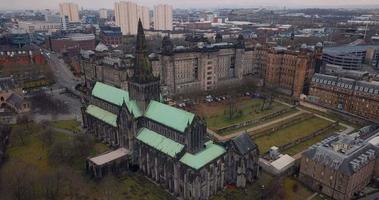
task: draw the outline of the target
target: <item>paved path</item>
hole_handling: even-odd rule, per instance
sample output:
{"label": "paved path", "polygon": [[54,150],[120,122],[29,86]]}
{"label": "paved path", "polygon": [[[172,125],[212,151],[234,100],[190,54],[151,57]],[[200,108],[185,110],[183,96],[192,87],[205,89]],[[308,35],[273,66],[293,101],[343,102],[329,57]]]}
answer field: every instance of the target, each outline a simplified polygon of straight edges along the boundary
{"label": "paved path", "polygon": [[309,200],[310,200],[317,196],[318,194],[316,191],[315,193],[311,195],[311,196],[306,199]]}
{"label": "paved path", "polygon": [[227,135],[224,136],[220,135],[213,131],[209,129],[208,130],[208,131],[213,137],[219,141],[227,141],[244,133],[246,133],[250,134],[255,131],[263,128],[268,127],[274,124],[281,122],[299,115],[303,113],[304,113],[304,111],[300,111],[295,113],[278,119],[253,127],[246,130],[238,131],[234,133]]}
{"label": "paved path", "polygon": [[359,200],[375,200],[375,198],[379,199],[379,192],[377,192],[375,193],[362,198],[359,198]]}

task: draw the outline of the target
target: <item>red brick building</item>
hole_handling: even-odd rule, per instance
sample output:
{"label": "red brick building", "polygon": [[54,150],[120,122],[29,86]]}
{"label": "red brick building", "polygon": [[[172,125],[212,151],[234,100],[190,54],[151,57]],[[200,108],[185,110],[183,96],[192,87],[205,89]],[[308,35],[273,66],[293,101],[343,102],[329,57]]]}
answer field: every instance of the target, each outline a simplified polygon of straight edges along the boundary
{"label": "red brick building", "polygon": [[24,50],[16,51],[18,50],[1,51],[0,49],[0,65],[6,66],[11,65],[23,65],[34,64],[41,65],[46,63],[45,57],[43,56],[39,50]]}
{"label": "red brick building", "polygon": [[310,96],[318,103],[323,105],[355,114],[374,121],[379,121],[379,82],[373,81],[356,80],[348,78],[343,78],[335,76],[320,74],[315,74],[312,79],[310,91]]}
{"label": "red brick building", "polygon": [[84,50],[94,50],[96,46],[95,35],[93,34],[86,34],[76,33],[74,34],[70,34],[64,37],[50,39],[50,44],[51,50],[55,51],[56,52],[61,53],[69,51],[75,51],[79,52],[81,49]]}

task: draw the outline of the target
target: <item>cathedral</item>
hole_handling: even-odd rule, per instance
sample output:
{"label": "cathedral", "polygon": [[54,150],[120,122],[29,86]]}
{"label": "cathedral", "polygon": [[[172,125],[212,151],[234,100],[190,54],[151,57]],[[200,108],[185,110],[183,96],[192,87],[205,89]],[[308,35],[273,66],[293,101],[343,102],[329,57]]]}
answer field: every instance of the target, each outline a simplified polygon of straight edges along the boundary
{"label": "cathedral", "polygon": [[82,109],[83,123],[88,133],[111,146],[116,150],[87,159],[87,171],[95,177],[100,178],[108,173],[117,173],[126,169],[137,169],[148,178],[161,186],[177,198],[184,199],[208,199],[217,192],[224,189],[227,184],[242,188],[256,179],[258,174],[258,158],[259,152],[255,143],[245,134],[223,143],[212,141],[208,135],[206,122],[194,114],[165,104],[161,102],[160,87],[160,79],[153,75],[152,67],[146,51],[145,37],[142,24],[139,20],[133,75],[128,84],[128,89],[124,90],[101,82],[96,82],[92,89],[83,96],[83,105]]}

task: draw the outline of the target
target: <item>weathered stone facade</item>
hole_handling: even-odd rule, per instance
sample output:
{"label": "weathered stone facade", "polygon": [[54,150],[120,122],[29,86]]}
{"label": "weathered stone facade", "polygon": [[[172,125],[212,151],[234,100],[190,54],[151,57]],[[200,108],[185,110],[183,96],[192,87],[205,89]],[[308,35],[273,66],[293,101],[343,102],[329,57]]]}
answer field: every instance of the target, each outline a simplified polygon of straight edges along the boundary
{"label": "weathered stone facade", "polygon": [[103,52],[81,51],[81,57],[80,61],[81,71],[82,76],[89,89],[97,82],[95,81],[100,81],[114,86],[123,88],[127,88],[127,82],[133,74],[133,63],[134,57],[130,55],[118,55],[117,53]]}
{"label": "weathered stone facade", "polygon": [[316,63],[317,52],[323,50],[313,51],[303,48],[300,52],[290,51],[284,48],[275,48],[263,47],[259,44],[252,48],[246,48],[241,37],[237,43],[218,43],[207,45],[188,48],[174,48],[172,42],[166,37],[162,43],[162,50],[157,59],[152,62],[153,68],[161,78],[161,84],[169,95],[181,94],[190,92],[207,91],[223,88],[238,84],[247,77],[251,77],[257,80],[263,80],[266,87],[276,90],[290,96],[299,97],[303,92],[308,90],[310,79],[314,71],[314,67]]}
{"label": "weathered stone facade", "polygon": [[279,48],[275,48],[270,50],[267,54],[267,59],[264,78],[265,86],[287,95],[299,98],[303,92],[305,88],[305,86],[309,84],[312,75],[314,71],[313,62],[313,54],[309,54],[306,49],[302,49],[301,53],[297,52],[292,52]]}
{"label": "weathered stone facade", "polygon": [[[128,166],[138,166],[142,173],[166,189],[176,197],[186,199],[208,199],[218,191],[222,190],[226,184],[233,184],[239,187],[245,187],[247,183],[253,182],[257,177],[258,171],[257,162],[259,153],[257,147],[248,136],[243,135],[223,144],[217,144],[208,138],[205,122],[193,114],[164,104],[159,102],[159,80],[153,76],[153,72],[144,50],[144,38],[142,26],[140,23],[137,45],[137,54],[134,69],[135,73],[132,78],[127,91],[99,82],[95,84],[91,91],[83,97],[84,104],[82,110],[84,125],[88,132],[104,142],[116,147],[124,148],[125,152],[129,152],[127,156]],[[91,166],[96,171],[104,166],[95,167]]]}
{"label": "weathered stone facade", "polygon": [[315,74],[312,79],[310,91],[309,95],[316,98],[315,100],[317,103],[358,115],[374,121],[379,121],[379,83],[374,81],[355,80],[353,79],[334,76],[321,74]]}

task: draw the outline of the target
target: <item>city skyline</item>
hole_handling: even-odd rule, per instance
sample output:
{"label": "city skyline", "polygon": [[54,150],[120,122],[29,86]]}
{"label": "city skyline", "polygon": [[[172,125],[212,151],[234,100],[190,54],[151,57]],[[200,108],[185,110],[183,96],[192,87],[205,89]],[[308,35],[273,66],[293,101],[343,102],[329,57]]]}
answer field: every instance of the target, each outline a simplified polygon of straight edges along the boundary
{"label": "city skyline", "polygon": [[[331,8],[349,8],[353,7],[366,8],[379,8],[379,3],[374,0],[363,0],[358,2],[353,0],[321,0],[316,2],[312,1],[288,0],[284,1],[278,0],[270,0],[266,1],[260,0],[239,0],[235,1],[229,0],[208,0],[207,2],[196,0],[183,0],[179,1],[169,0],[160,1],[156,0],[142,0],[138,1],[131,1],[146,6],[153,10],[153,4],[159,4],[163,3],[172,5],[176,8],[243,8],[249,7],[254,8],[264,7],[281,8],[285,7],[288,8],[304,8],[308,7]],[[24,0],[13,1],[11,0],[1,0],[0,10],[11,10],[34,9],[58,9],[58,4],[64,2],[59,0],[40,0],[36,1]],[[114,4],[118,0],[106,1],[106,2],[99,0],[72,0],[71,2],[78,4],[80,8],[89,9],[98,9],[102,8],[113,9]]]}

